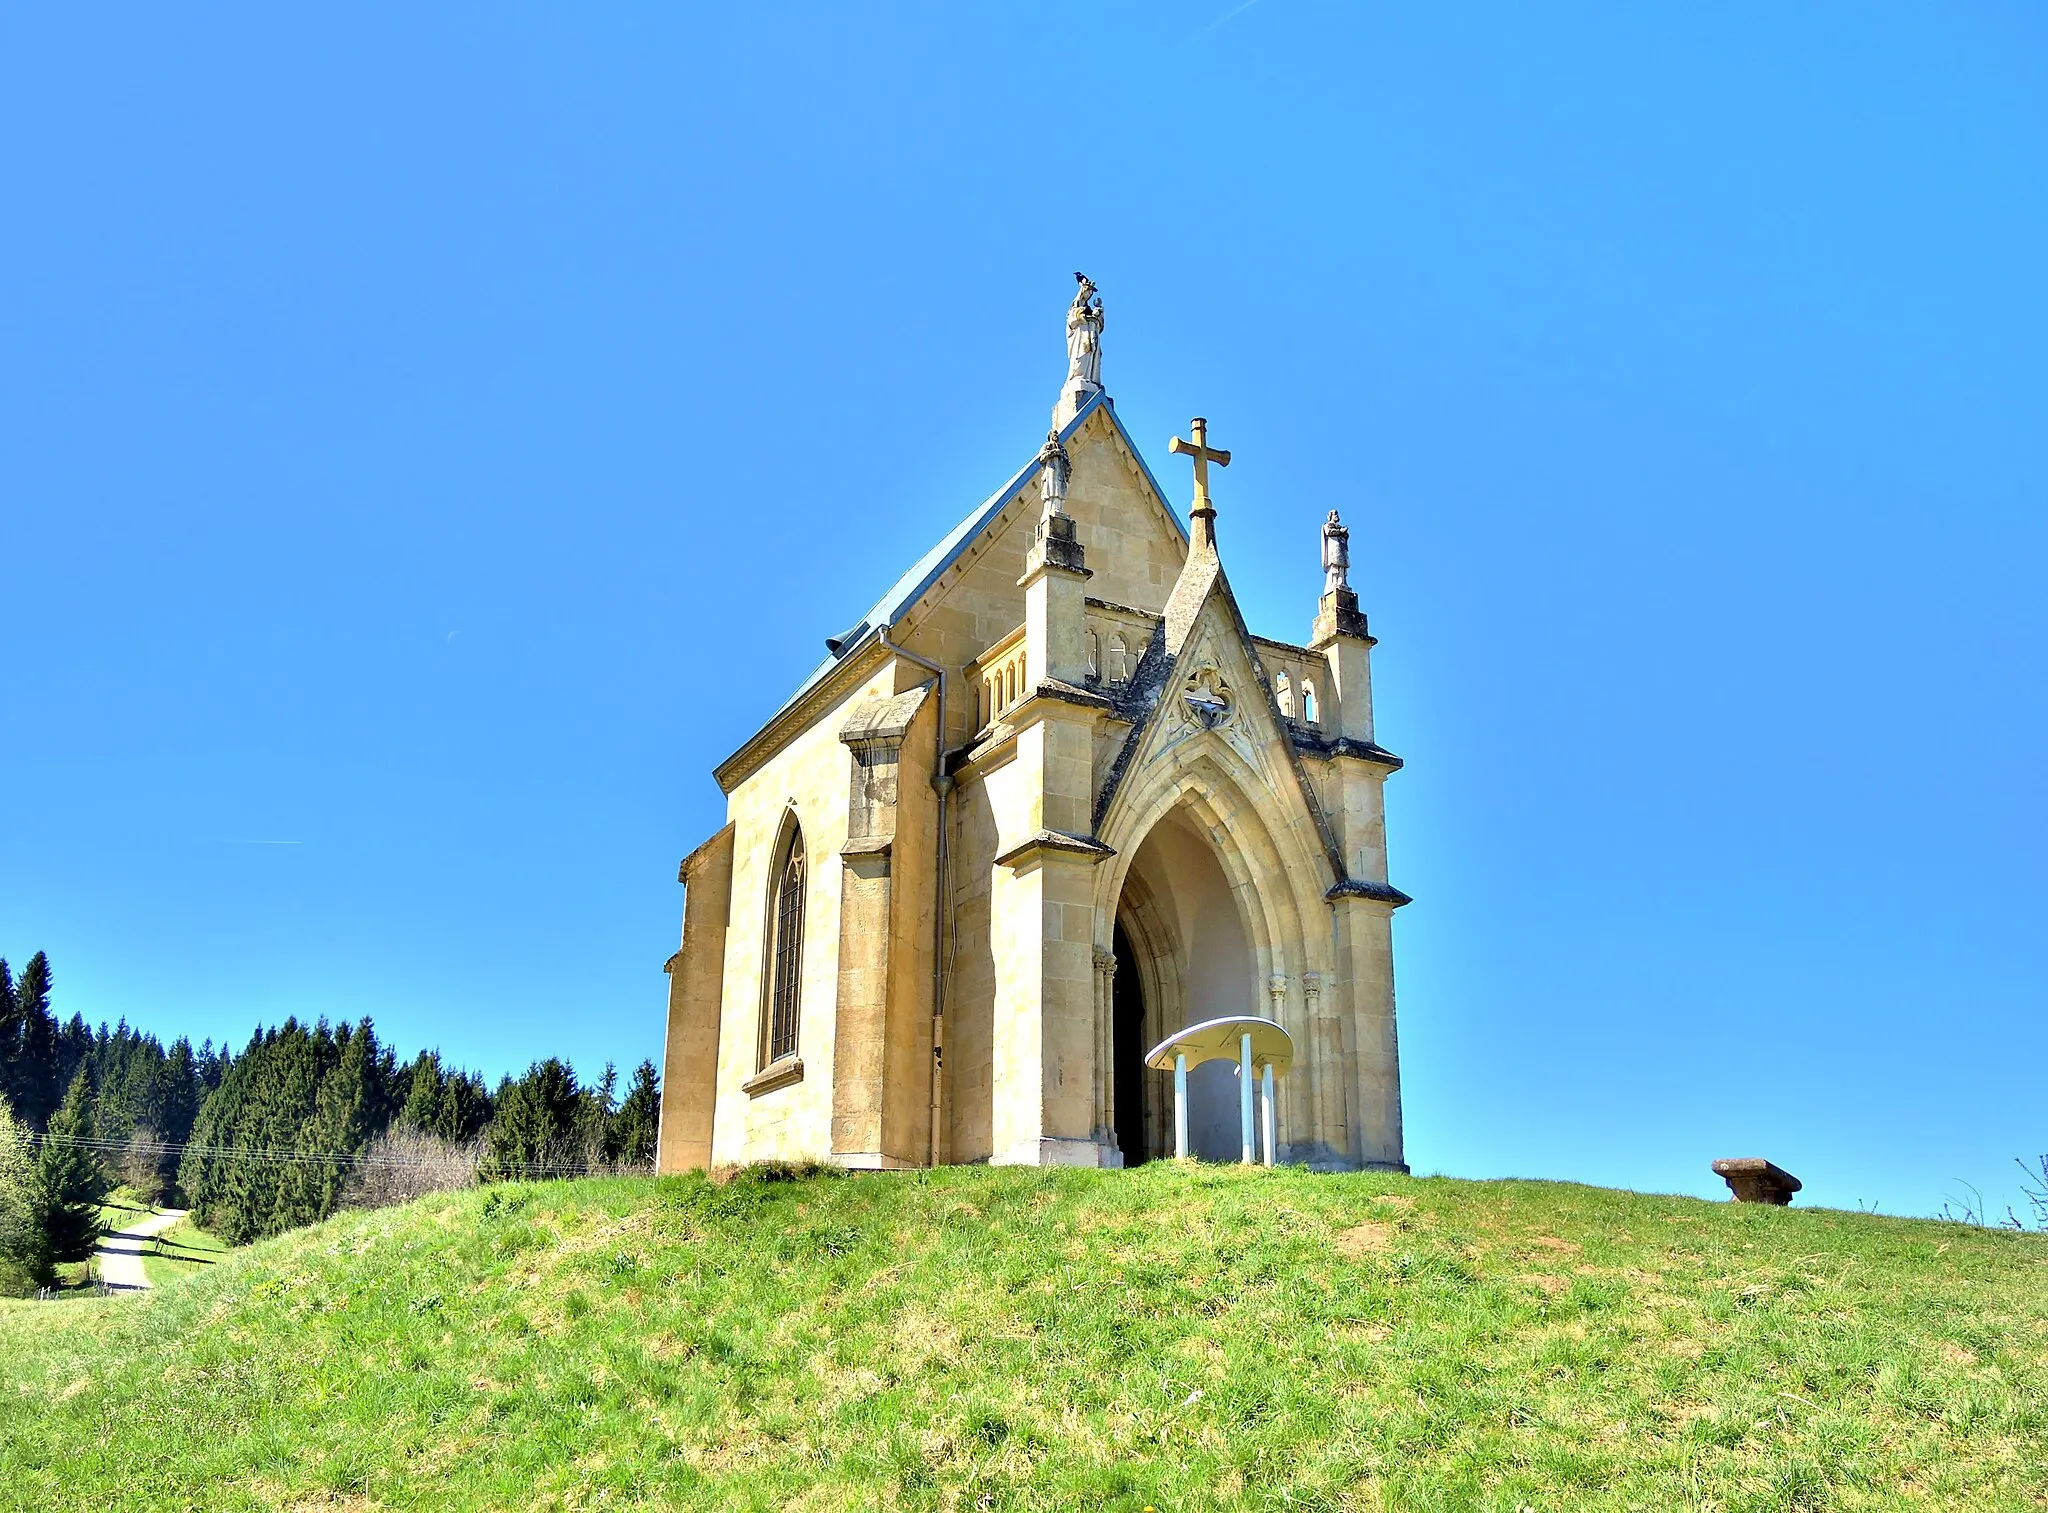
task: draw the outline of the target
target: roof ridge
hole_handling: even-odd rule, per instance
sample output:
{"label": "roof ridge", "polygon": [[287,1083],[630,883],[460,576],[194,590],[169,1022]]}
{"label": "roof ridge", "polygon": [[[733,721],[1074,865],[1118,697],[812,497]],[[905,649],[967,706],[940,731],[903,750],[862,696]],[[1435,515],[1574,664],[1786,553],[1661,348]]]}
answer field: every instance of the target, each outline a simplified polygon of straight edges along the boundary
{"label": "roof ridge", "polygon": [[[877,634],[885,634],[920,600],[999,513],[1006,503],[1039,472],[1043,464],[1035,456],[948,532],[890,587],[847,632],[828,641],[829,655],[806,676],[791,695],[755,730],[754,735],[774,724],[850,655],[864,646]],[[1122,438],[1176,530],[1186,539],[1188,530],[1173,509],[1135,441],[1116,414],[1113,398],[1105,391],[1098,391],[1079,407],[1072,419],[1058,431],[1061,441],[1066,443],[1097,410],[1103,411]]]}

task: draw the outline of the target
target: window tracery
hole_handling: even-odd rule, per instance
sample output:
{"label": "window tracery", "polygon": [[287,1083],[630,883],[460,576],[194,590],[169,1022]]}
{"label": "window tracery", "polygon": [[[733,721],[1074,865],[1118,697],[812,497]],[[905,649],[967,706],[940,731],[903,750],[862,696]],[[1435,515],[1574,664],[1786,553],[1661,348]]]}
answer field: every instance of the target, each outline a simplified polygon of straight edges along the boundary
{"label": "window tracery", "polygon": [[792,822],[786,838],[771,905],[769,962],[770,988],[761,1061],[764,1066],[796,1055],[798,1043],[806,882],[806,869],[801,829]]}

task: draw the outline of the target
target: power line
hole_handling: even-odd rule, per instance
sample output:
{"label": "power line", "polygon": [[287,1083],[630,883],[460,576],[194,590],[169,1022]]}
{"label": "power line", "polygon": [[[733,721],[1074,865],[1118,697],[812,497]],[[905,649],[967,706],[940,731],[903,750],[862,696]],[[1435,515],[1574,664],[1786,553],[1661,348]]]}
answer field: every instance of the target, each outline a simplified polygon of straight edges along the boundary
{"label": "power line", "polygon": [[[181,1159],[190,1152],[204,1159],[286,1166],[349,1166],[363,1169],[418,1170],[441,1164],[436,1158],[407,1157],[388,1151],[308,1151],[234,1147],[200,1142],[174,1142],[30,1133],[29,1145],[58,1143],[83,1149],[97,1155],[130,1154]],[[494,1171],[510,1175],[544,1177],[601,1175],[607,1163],[560,1158],[518,1163],[493,1162]]]}

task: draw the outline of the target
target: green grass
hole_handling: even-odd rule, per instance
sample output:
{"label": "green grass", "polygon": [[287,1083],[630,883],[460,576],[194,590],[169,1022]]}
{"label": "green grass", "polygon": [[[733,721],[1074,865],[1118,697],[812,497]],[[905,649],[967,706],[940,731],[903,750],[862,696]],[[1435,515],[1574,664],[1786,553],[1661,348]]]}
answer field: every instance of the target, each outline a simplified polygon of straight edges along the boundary
{"label": "green grass", "polygon": [[109,1191],[98,1206],[102,1228],[109,1231],[121,1229],[128,1224],[148,1217],[156,1211],[152,1205],[142,1199],[133,1189],[123,1186]]}
{"label": "green grass", "polygon": [[202,1271],[217,1263],[230,1251],[230,1247],[216,1236],[202,1229],[190,1217],[181,1219],[155,1237],[154,1245],[143,1254],[143,1268],[153,1286],[162,1287],[172,1279]]}
{"label": "green grass", "polygon": [[[153,1210],[125,1186],[109,1192],[98,1205],[98,1219],[101,1230],[107,1232],[116,1231],[137,1220],[148,1216]],[[93,1285],[97,1277],[97,1261],[89,1259],[56,1263],[53,1285],[57,1301],[70,1302],[94,1296]]]}
{"label": "green grass", "polygon": [[339,1219],[228,1256],[147,1296],[0,1314],[0,1506],[35,1508],[1115,1509],[2021,1509],[2048,1504],[2048,1238],[1832,1211],[1778,1210],[1529,1182],[1480,1183],[1158,1165],[1129,1173],[973,1169],[857,1178],[621,1180],[497,1187]]}

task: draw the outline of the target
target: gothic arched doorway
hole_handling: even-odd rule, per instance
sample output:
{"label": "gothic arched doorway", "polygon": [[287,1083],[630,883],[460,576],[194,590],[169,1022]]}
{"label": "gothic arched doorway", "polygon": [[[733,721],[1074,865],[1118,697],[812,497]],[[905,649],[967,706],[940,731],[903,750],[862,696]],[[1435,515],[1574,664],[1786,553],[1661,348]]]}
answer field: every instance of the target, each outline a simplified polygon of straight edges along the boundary
{"label": "gothic arched doorway", "polygon": [[1126,1166],[1134,1166],[1165,1153],[1155,1148],[1147,1123],[1148,1070],[1143,1062],[1146,1031],[1145,996],[1140,984],[1136,954],[1125,926],[1119,921],[1114,930],[1115,975],[1113,981],[1112,1019],[1115,1133]]}
{"label": "gothic arched doorway", "polygon": [[[1170,1075],[1143,1067],[1143,1057],[1154,1044],[1185,1025],[1224,1015],[1260,1012],[1257,963],[1240,905],[1211,839],[1185,807],[1176,807],[1156,822],[1134,853],[1115,915],[1112,1019],[1115,1131],[1127,1165],[1172,1154],[1172,1092]],[[1189,1137],[1192,1153],[1205,1159],[1236,1160],[1241,1151],[1235,1066],[1218,1060],[1196,1068],[1190,1077]]]}

